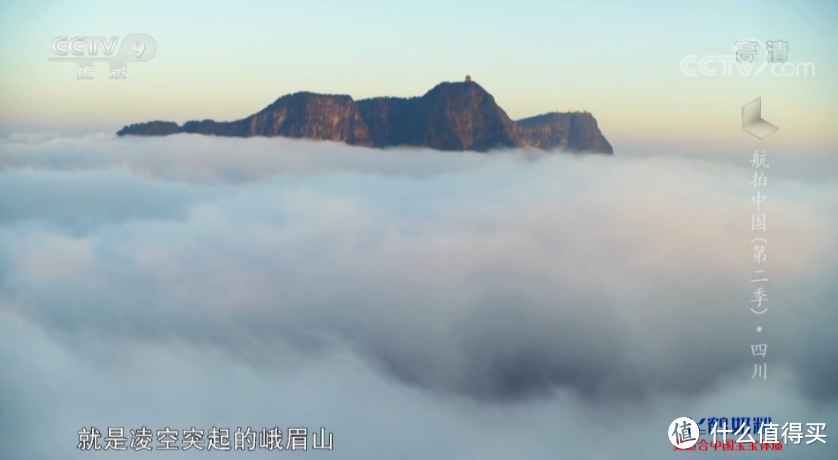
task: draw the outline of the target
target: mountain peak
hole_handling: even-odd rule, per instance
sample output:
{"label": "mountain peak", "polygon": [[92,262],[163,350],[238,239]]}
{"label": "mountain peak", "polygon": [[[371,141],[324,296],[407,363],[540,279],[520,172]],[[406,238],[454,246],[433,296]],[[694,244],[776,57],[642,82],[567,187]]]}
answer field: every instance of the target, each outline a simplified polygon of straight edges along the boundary
{"label": "mountain peak", "polygon": [[547,113],[515,122],[511,120],[492,95],[467,75],[465,81],[439,83],[422,96],[409,98],[380,97],[355,101],[350,95],[324,94],[302,91],[281,96],[262,110],[244,119],[230,122],[217,122],[212,120],[190,121],[181,126],[171,122],[158,121],[125,126],[117,135],[159,136],[180,133],[190,133],[233,137],[272,136],[338,141],[353,145],[381,148],[397,146],[413,146],[452,151],[486,151],[497,148],[530,147],[548,150],[557,148],[612,154],[613,149],[601,133],[593,116],[587,113]]}
{"label": "mountain peak", "polygon": [[477,83],[471,80],[466,81],[446,82],[441,82],[428,91],[426,95],[434,93],[437,93],[449,91],[470,91],[488,94],[488,92],[481,86]]}

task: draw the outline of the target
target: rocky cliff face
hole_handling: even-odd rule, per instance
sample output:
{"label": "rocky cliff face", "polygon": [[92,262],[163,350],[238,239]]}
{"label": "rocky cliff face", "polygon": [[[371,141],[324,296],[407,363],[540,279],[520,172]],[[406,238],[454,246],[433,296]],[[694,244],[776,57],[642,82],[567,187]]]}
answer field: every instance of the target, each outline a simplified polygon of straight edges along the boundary
{"label": "rocky cliff face", "polygon": [[439,150],[463,150],[486,151],[493,148],[516,147],[515,125],[498,105],[490,94],[474,82],[441,83],[421,97],[408,99],[396,98],[377,98],[358,101],[362,116],[370,128],[374,145],[380,147],[404,145],[428,147]]}
{"label": "rocky cliff face", "polygon": [[301,92],[281,97],[261,111],[244,119],[231,122],[218,122],[213,120],[189,121],[179,128],[175,123],[158,121],[127,126],[116,134],[121,135],[138,135],[155,136],[179,133],[189,133],[235,137],[268,136],[277,136],[323,140],[340,141],[356,145],[373,146],[367,127],[360,115],[357,106],[350,96],[342,95],[322,95],[305,92]]}
{"label": "rocky cliff face", "polygon": [[179,133],[192,133],[233,137],[272,136],[338,141],[353,145],[381,148],[397,146],[413,146],[452,151],[486,151],[497,148],[530,147],[541,149],[561,149],[613,154],[613,149],[601,133],[593,116],[588,113],[550,113],[513,122],[489,93],[474,81],[441,83],[420,97],[408,98],[381,97],[357,101],[346,95],[324,95],[304,92],[283,96],[261,111],[244,119],[230,122],[217,122],[212,120],[190,121],[181,126],[171,122],[157,121],[126,126],[116,134],[123,135],[158,136]]}
{"label": "rocky cliff face", "polygon": [[561,148],[574,151],[586,151],[613,154],[613,148],[600,131],[596,120],[592,114],[585,112],[559,113],[553,112],[524,119],[517,121],[518,137],[521,146],[528,146],[542,149]]}

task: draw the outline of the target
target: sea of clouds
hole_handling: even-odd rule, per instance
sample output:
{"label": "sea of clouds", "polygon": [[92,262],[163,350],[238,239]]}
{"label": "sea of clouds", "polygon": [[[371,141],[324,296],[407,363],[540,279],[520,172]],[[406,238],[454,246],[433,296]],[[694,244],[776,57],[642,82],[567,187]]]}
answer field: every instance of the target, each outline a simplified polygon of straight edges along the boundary
{"label": "sea of clouds", "polygon": [[[693,454],[673,452],[665,431],[675,417],[771,417],[776,422],[827,422],[828,445],[793,446],[779,458],[834,459],[838,440],[838,181],[769,178],[762,212],[755,211],[750,167],[665,156],[579,155],[515,151],[488,154],[437,152],[421,149],[371,150],[330,143],[261,138],[233,139],[183,135],[129,140],[108,135],[67,138],[55,135],[13,135],[0,139],[0,458],[41,460],[141,455],[158,458],[163,452],[82,452],[76,449],[79,428],[118,426],[128,428],[323,427],[334,434],[334,451],[215,453],[257,459],[289,454],[350,460],[420,460],[660,459]],[[768,380],[755,379],[751,344],[767,343]],[[767,278],[764,316],[751,313],[755,278]],[[767,238],[767,258],[761,266],[752,263],[752,238]],[[766,213],[766,233],[751,230],[751,215]],[[703,453],[732,459],[750,453]],[[168,455],[197,458],[195,451]]]}

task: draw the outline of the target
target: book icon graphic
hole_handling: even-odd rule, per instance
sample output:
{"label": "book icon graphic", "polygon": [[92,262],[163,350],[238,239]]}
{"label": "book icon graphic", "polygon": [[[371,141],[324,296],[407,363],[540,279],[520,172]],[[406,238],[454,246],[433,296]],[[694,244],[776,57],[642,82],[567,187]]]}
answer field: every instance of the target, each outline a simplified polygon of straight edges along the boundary
{"label": "book icon graphic", "polygon": [[779,128],[761,118],[761,96],[742,107],[742,126],[745,131],[760,139],[764,138],[778,130]]}

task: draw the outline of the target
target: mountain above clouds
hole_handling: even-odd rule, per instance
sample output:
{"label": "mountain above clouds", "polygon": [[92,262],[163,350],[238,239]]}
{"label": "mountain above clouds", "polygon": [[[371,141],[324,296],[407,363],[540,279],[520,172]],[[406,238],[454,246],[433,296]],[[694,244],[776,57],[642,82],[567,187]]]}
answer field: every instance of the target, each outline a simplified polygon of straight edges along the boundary
{"label": "mountain above clouds", "polygon": [[589,112],[555,112],[513,121],[484,88],[467,78],[464,82],[442,82],[422,96],[409,98],[380,97],[355,101],[349,95],[331,95],[303,92],[282,96],[264,109],[244,119],[227,122],[208,120],[187,122],[180,126],[173,122],[157,121],[128,125],[118,132],[118,136],[162,136],[181,133],[189,133],[232,137],[275,136],[344,142],[351,145],[379,148],[411,146],[447,151],[485,151],[501,148],[528,147],[546,150],[561,149],[572,151],[613,154],[613,149],[599,129],[596,119]]}

